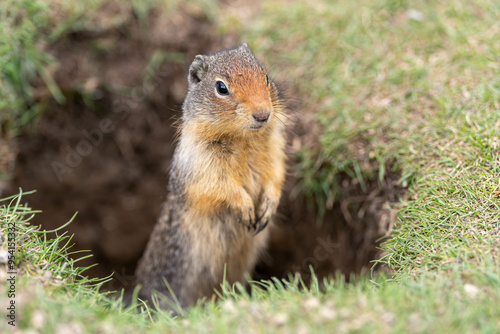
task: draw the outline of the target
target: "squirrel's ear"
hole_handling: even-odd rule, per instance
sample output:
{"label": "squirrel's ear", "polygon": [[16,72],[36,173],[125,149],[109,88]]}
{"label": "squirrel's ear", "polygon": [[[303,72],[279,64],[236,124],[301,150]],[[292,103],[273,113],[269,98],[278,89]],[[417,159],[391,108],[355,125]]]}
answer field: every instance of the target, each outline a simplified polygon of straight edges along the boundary
{"label": "squirrel's ear", "polygon": [[207,71],[206,56],[201,55],[197,55],[194,60],[190,66],[189,72],[188,79],[189,84],[196,84],[200,82],[204,77]]}
{"label": "squirrel's ear", "polygon": [[251,54],[252,54],[252,53],[247,43],[243,43],[239,48]]}

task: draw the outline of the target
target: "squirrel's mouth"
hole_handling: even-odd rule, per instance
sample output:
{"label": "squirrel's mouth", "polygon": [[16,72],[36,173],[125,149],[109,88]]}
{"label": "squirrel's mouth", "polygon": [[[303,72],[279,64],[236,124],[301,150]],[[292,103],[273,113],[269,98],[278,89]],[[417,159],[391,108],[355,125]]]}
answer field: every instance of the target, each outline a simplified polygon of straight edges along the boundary
{"label": "squirrel's mouth", "polygon": [[250,126],[250,130],[258,130],[264,127],[267,123],[267,122],[263,123],[259,123],[255,124],[255,123]]}

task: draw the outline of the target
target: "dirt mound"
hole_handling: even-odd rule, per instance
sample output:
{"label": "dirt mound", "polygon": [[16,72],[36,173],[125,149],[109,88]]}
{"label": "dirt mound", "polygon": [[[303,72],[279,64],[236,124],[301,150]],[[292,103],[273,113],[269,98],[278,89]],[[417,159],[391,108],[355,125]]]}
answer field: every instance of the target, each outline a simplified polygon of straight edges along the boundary
{"label": "dirt mound", "polygon": [[[38,189],[28,200],[33,208],[44,210],[32,221],[46,229],[53,229],[63,224],[78,210],[78,215],[68,229],[73,234],[77,249],[90,249],[95,256],[80,265],[99,263],[87,274],[103,277],[115,272],[115,281],[108,287],[115,289],[129,284],[133,279],[134,268],[144,249],[166,195],[167,172],[175,145],[173,122],[179,115],[187,85],[186,75],[189,64],[195,55],[238,45],[232,36],[217,37],[209,20],[198,12],[180,10],[169,15],[153,12],[145,28],[131,11],[120,26],[106,26],[99,30],[75,32],[47,48],[60,63],[55,78],[67,98],[67,104],[61,106],[52,101],[34,132],[22,134],[18,139],[18,152],[11,192],[21,186],[24,190]],[[381,186],[376,182],[367,185],[369,192],[362,192],[357,184],[346,178],[343,189],[343,199],[326,212],[322,224],[317,225],[314,207],[308,210],[304,196],[288,197],[297,182],[292,176],[288,181],[269,249],[256,270],[255,277],[285,276],[290,272],[300,271],[307,278],[310,266],[321,276],[339,271],[344,273],[359,272],[378,256],[376,243],[394,220],[385,202],[395,202],[400,191],[392,177],[388,177]],[[311,132],[300,123],[290,132],[297,134]]]}

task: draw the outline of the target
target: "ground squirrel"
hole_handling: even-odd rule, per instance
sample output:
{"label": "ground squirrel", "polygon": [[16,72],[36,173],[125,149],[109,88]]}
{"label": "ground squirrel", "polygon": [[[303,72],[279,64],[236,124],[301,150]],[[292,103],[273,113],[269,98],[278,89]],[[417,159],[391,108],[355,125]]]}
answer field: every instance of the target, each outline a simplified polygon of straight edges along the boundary
{"label": "ground squirrel", "polygon": [[164,281],[167,281],[181,307],[192,305],[201,297],[210,297],[219,288],[225,273],[228,283],[243,281],[253,268],[268,239],[269,229],[265,229],[277,209],[285,176],[284,108],[276,86],[268,76],[265,69],[254,56],[247,45],[243,44],[238,49],[222,51],[209,56],[197,55],[190,67],[188,78],[188,92],[184,102],[178,142],[171,167],[167,199],[136,272],[137,280],[143,287],[142,296],[149,296],[154,289],[173,299]]}

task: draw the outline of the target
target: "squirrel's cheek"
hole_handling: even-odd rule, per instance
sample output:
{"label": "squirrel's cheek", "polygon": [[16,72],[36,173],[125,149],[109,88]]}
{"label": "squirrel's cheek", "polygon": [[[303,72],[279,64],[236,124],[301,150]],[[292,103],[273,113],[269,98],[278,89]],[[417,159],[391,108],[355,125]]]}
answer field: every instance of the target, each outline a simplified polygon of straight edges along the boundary
{"label": "squirrel's cheek", "polygon": [[244,105],[240,104],[241,105],[237,105],[237,106],[234,110],[234,115],[235,115],[240,118],[246,118],[250,115],[250,111]]}

